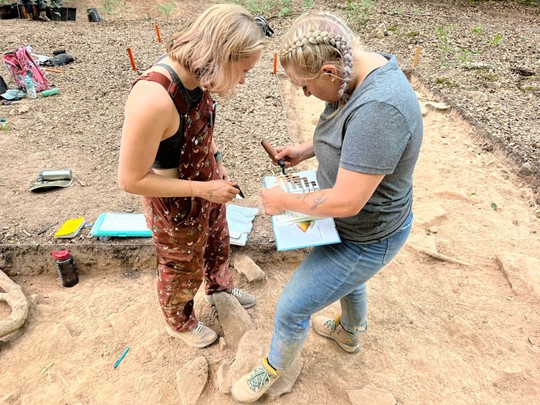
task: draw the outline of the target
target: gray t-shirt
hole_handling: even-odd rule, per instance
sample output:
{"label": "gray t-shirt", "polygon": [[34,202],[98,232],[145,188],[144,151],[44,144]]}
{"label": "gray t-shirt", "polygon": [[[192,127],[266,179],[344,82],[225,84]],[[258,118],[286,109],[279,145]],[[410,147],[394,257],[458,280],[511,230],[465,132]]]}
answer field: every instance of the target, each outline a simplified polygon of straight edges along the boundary
{"label": "gray t-shirt", "polygon": [[[362,210],[356,216],[335,219],[336,225],[342,239],[354,242],[373,243],[392,235],[399,230],[411,212],[413,196],[413,171],[418,157],[423,135],[423,127],[421,111],[417,98],[409,82],[399,67],[395,56],[388,54],[381,54],[390,61],[369,74],[355,91],[347,103],[333,116],[337,104],[327,104],[314,133],[314,150],[319,164],[317,178],[321,188],[331,188],[335,184],[339,167],[352,171],[369,174],[385,174],[384,178]],[[351,183],[351,188],[360,186]]]}

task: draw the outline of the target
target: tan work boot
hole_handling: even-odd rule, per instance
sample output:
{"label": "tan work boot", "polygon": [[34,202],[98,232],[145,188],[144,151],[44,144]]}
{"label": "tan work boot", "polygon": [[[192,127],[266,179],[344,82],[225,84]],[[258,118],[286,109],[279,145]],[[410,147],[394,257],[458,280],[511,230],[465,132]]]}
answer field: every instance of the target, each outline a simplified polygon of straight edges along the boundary
{"label": "tan work boot", "polygon": [[240,378],[231,388],[231,394],[236,401],[242,403],[250,403],[259,399],[279,377],[278,373],[268,362],[266,356],[263,360],[262,364],[256,367],[249,373]]}
{"label": "tan work boot", "polygon": [[343,328],[340,323],[340,315],[337,315],[335,320],[322,316],[317,316],[312,319],[313,328],[317,334],[333,340],[345,351],[349,353],[355,353],[360,350],[359,339],[359,333],[350,333]]}
{"label": "tan work boot", "polygon": [[40,10],[39,16],[38,18],[43,21],[46,22],[50,22],[50,19],[47,17],[46,12],[47,11],[43,10],[41,12]]}
{"label": "tan work boot", "polygon": [[[227,292],[228,291],[222,291],[228,293],[237,299],[244,309],[253,307],[256,303],[256,297],[251,295],[244,291],[234,287],[231,291]],[[206,299],[212,306],[214,303],[212,295],[206,295]]]}
{"label": "tan work boot", "polygon": [[217,340],[218,336],[216,332],[199,322],[196,328],[190,331],[184,332],[178,332],[174,330],[168,325],[166,325],[166,329],[169,334],[174,337],[182,339],[187,344],[192,347],[199,348],[203,348],[208,346]]}

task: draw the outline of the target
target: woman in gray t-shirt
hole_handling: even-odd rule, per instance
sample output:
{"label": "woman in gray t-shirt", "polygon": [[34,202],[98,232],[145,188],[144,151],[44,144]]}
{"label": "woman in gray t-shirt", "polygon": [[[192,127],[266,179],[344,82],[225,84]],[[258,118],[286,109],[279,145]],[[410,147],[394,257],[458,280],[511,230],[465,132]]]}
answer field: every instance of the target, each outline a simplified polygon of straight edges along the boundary
{"label": "woman in gray t-shirt", "polygon": [[341,239],[341,243],[314,247],[298,268],[280,296],[275,313],[275,327],[268,356],[250,373],[241,378],[233,387],[232,394],[239,402],[252,402],[261,396],[294,361],[307,337],[311,315],[340,300],[341,312],[334,319],[316,315],[312,321],[315,332],[336,342],[345,352],[354,353],[360,350],[359,335],[367,330],[367,281],[393,259],[405,243],[412,223],[413,173],[421,145],[423,131],[421,111],[415,94],[393,55],[363,51],[358,45],[350,29],[337,17],[324,13],[303,15],[296,21],[283,39],[280,60],[290,80],[302,88],[307,97],[312,95],[328,103],[321,115],[312,140],[303,144],[278,149],[276,160],[284,160],[288,168],[315,156],[319,164],[317,176],[321,191],[299,195],[287,194],[279,187],[263,190],[262,198],[266,214],[274,215],[286,210],[324,217],[334,217]]}

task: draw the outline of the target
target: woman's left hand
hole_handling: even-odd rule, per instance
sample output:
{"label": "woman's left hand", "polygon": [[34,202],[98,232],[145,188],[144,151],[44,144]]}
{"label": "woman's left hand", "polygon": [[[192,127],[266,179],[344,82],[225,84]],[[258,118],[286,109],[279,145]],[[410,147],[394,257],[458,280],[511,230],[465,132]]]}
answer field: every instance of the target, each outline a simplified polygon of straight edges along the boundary
{"label": "woman's left hand", "polygon": [[221,162],[217,164],[217,172],[219,177],[217,178],[219,179],[228,181],[229,179],[228,173],[226,169],[222,163]]}
{"label": "woman's left hand", "polygon": [[262,197],[262,201],[265,211],[266,215],[275,215],[279,214],[284,211],[282,203],[283,199],[288,195],[280,186],[276,186],[270,189],[262,189],[261,192]]}

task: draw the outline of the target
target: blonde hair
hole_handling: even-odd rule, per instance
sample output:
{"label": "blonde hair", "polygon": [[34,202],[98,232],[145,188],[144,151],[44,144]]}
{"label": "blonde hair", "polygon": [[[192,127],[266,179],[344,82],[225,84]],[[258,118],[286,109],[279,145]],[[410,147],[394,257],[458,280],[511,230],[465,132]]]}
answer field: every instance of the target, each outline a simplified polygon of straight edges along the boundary
{"label": "blonde hair", "polygon": [[267,42],[264,32],[251,15],[242,6],[231,4],[219,4],[210,7],[201,14],[191,25],[186,32],[174,34],[168,42],[167,47],[168,56],[179,63],[197,78],[200,86],[203,90],[217,93],[222,96],[230,92],[236,85],[235,62],[251,57],[266,46]]}
{"label": "blonde hair", "polygon": [[304,79],[315,79],[321,72],[322,66],[327,64],[335,66],[340,74],[343,81],[339,92],[340,106],[348,100],[349,96],[346,91],[348,84],[352,78],[353,50],[358,44],[354,35],[348,26],[338,17],[328,13],[304,14],[294,21],[292,26],[282,40],[280,55],[280,62],[290,79],[294,82],[298,82]]}

